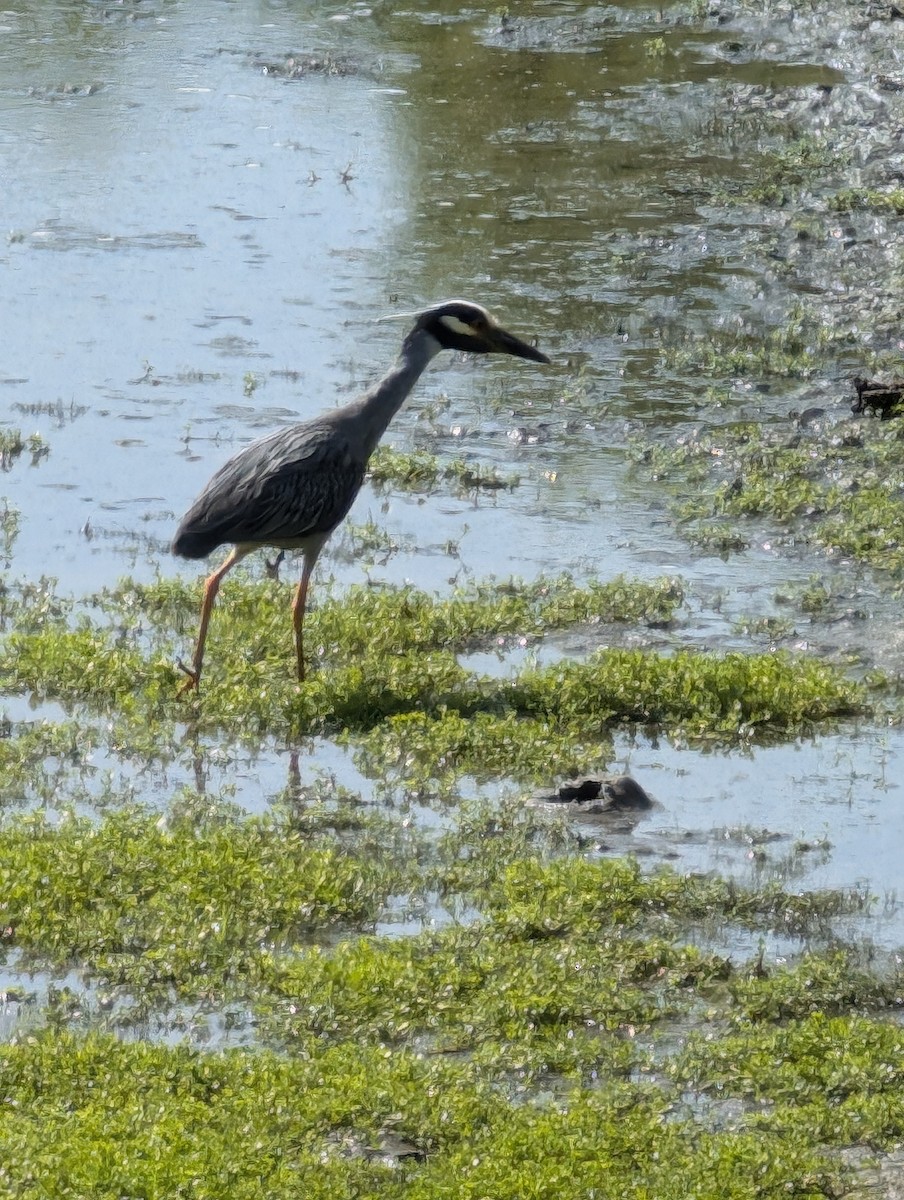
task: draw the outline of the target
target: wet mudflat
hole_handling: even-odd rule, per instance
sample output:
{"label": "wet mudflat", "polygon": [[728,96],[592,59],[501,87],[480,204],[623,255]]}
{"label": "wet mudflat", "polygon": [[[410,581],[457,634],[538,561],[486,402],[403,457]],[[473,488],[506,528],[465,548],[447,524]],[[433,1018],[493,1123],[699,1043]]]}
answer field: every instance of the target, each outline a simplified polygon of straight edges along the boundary
{"label": "wet mudflat", "polygon": [[[902,22],[894,5],[520,5],[489,9],[136,3],[12,6],[3,13],[0,145],[5,199],[0,519],[3,717],[0,846],[5,964],[6,1195],[32,1195],[65,1177],[72,1194],[325,1194],[472,1195],[742,1195],[834,1195],[872,1185],[894,1195],[894,1156],[868,1167],[858,1146],[891,1151],[902,1137],[898,973],[902,742],[899,715],[903,417],[851,411],[855,377],[891,380],[900,369]],[[369,483],[318,566],[309,639],[317,667],[302,691],[292,681],[291,562],[274,582],[257,562],[223,586],[201,696],[179,702],[177,659],[191,652],[200,572],[167,554],[176,519],[220,462],[256,435],[347,400],[391,363],[406,323],[375,321],[456,294],[483,303],[554,358],[551,369],[441,357],[392,426]],[[626,817],[538,799],[564,779],[629,772],[656,803]]]}

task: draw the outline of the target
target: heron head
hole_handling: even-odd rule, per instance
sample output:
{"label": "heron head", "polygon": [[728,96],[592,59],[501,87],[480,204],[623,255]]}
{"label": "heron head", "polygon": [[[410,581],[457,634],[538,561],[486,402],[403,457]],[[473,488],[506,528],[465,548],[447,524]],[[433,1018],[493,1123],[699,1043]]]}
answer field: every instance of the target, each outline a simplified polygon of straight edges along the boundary
{"label": "heron head", "polygon": [[429,333],[443,348],[474,353],[505,353],[533,361],[548,364],[550,359],[534,347],[504,330],[486,309],[474,303],[461,300],[451,300],[434,306],[418,314],[415,330]]}

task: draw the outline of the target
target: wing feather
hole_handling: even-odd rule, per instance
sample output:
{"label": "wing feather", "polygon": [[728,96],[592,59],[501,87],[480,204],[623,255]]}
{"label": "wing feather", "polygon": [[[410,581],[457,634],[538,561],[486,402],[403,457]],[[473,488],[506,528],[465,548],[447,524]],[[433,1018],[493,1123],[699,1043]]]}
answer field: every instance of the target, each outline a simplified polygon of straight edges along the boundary
{"label": "wing feather", "polygon": [[326,421],[316,421],[275,432],[243,449],[218,470],[182,519],[173,544],[174,552],[189,557],[203,557],[223,543],[274,545],[299,541],[311,536],[328,535],[348,512],[363,482],[366,465],[337,426]]}

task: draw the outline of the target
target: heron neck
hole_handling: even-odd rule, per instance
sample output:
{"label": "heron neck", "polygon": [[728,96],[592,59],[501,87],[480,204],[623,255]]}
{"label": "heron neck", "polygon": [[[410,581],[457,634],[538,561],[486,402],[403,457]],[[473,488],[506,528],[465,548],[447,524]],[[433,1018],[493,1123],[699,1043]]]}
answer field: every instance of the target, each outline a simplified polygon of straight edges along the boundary
{"label": "heron neck", "polygon": [[415,331],[405,339],[398,358],[393,366],[378,383],[361,398],[360,404],[367,455],[372,453],[389,424],[412,390],[423,371],[442,348],[439,342],[425,331]]}

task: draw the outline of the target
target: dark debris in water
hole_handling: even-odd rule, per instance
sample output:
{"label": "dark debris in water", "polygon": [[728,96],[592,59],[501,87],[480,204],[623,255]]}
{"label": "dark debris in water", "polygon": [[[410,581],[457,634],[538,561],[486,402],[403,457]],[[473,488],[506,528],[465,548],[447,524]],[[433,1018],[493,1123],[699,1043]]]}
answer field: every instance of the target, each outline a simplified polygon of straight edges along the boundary
{"label": "dark debris in water", "polygon": [[871,3],[866,6],[866,17],[872,21],[878,21],[887,20],[887,21],[904,19],[904,10],[897,3],[887,3],[880,2],[876,3]]}
{"label": "dark debris in water", "polygon": [[858,376],[853,379],[856,396],[851,405],[851,411],[855,414],[861,414],[869,411],[876,413],[884,419],[896,415],[900,415],[900,406],[904,397],[904,380],[896,378],[886,383],[876,380],[869,380]]}
{"label": "dark debris in water", "polygon": [[607,813],[644,812],[654,807],[655,803],[641,785],[629,775],[611,777],[590,776],[564,782],[551,792],[537,792],[535,799],[542,802],[575,804],[584,812],[599,814]]}
{"label": "dark debris in water", "polygon": [[94,96],[104,89],[104,85],[98,82],[80,83],[64,82],[59,84],[47,86],[31,86],[27,88],[26,94],[29,98],[54,101]]}
{"label": "dark debris in water", "polygon": [[321,76],[344,77],[354,76],[360,74],[360,67],[348,58],[327,53],[321,54],[291,54],[281,61],[255,60],[254,65],[262,74],[290,80],[302,79],[312,75]]}

